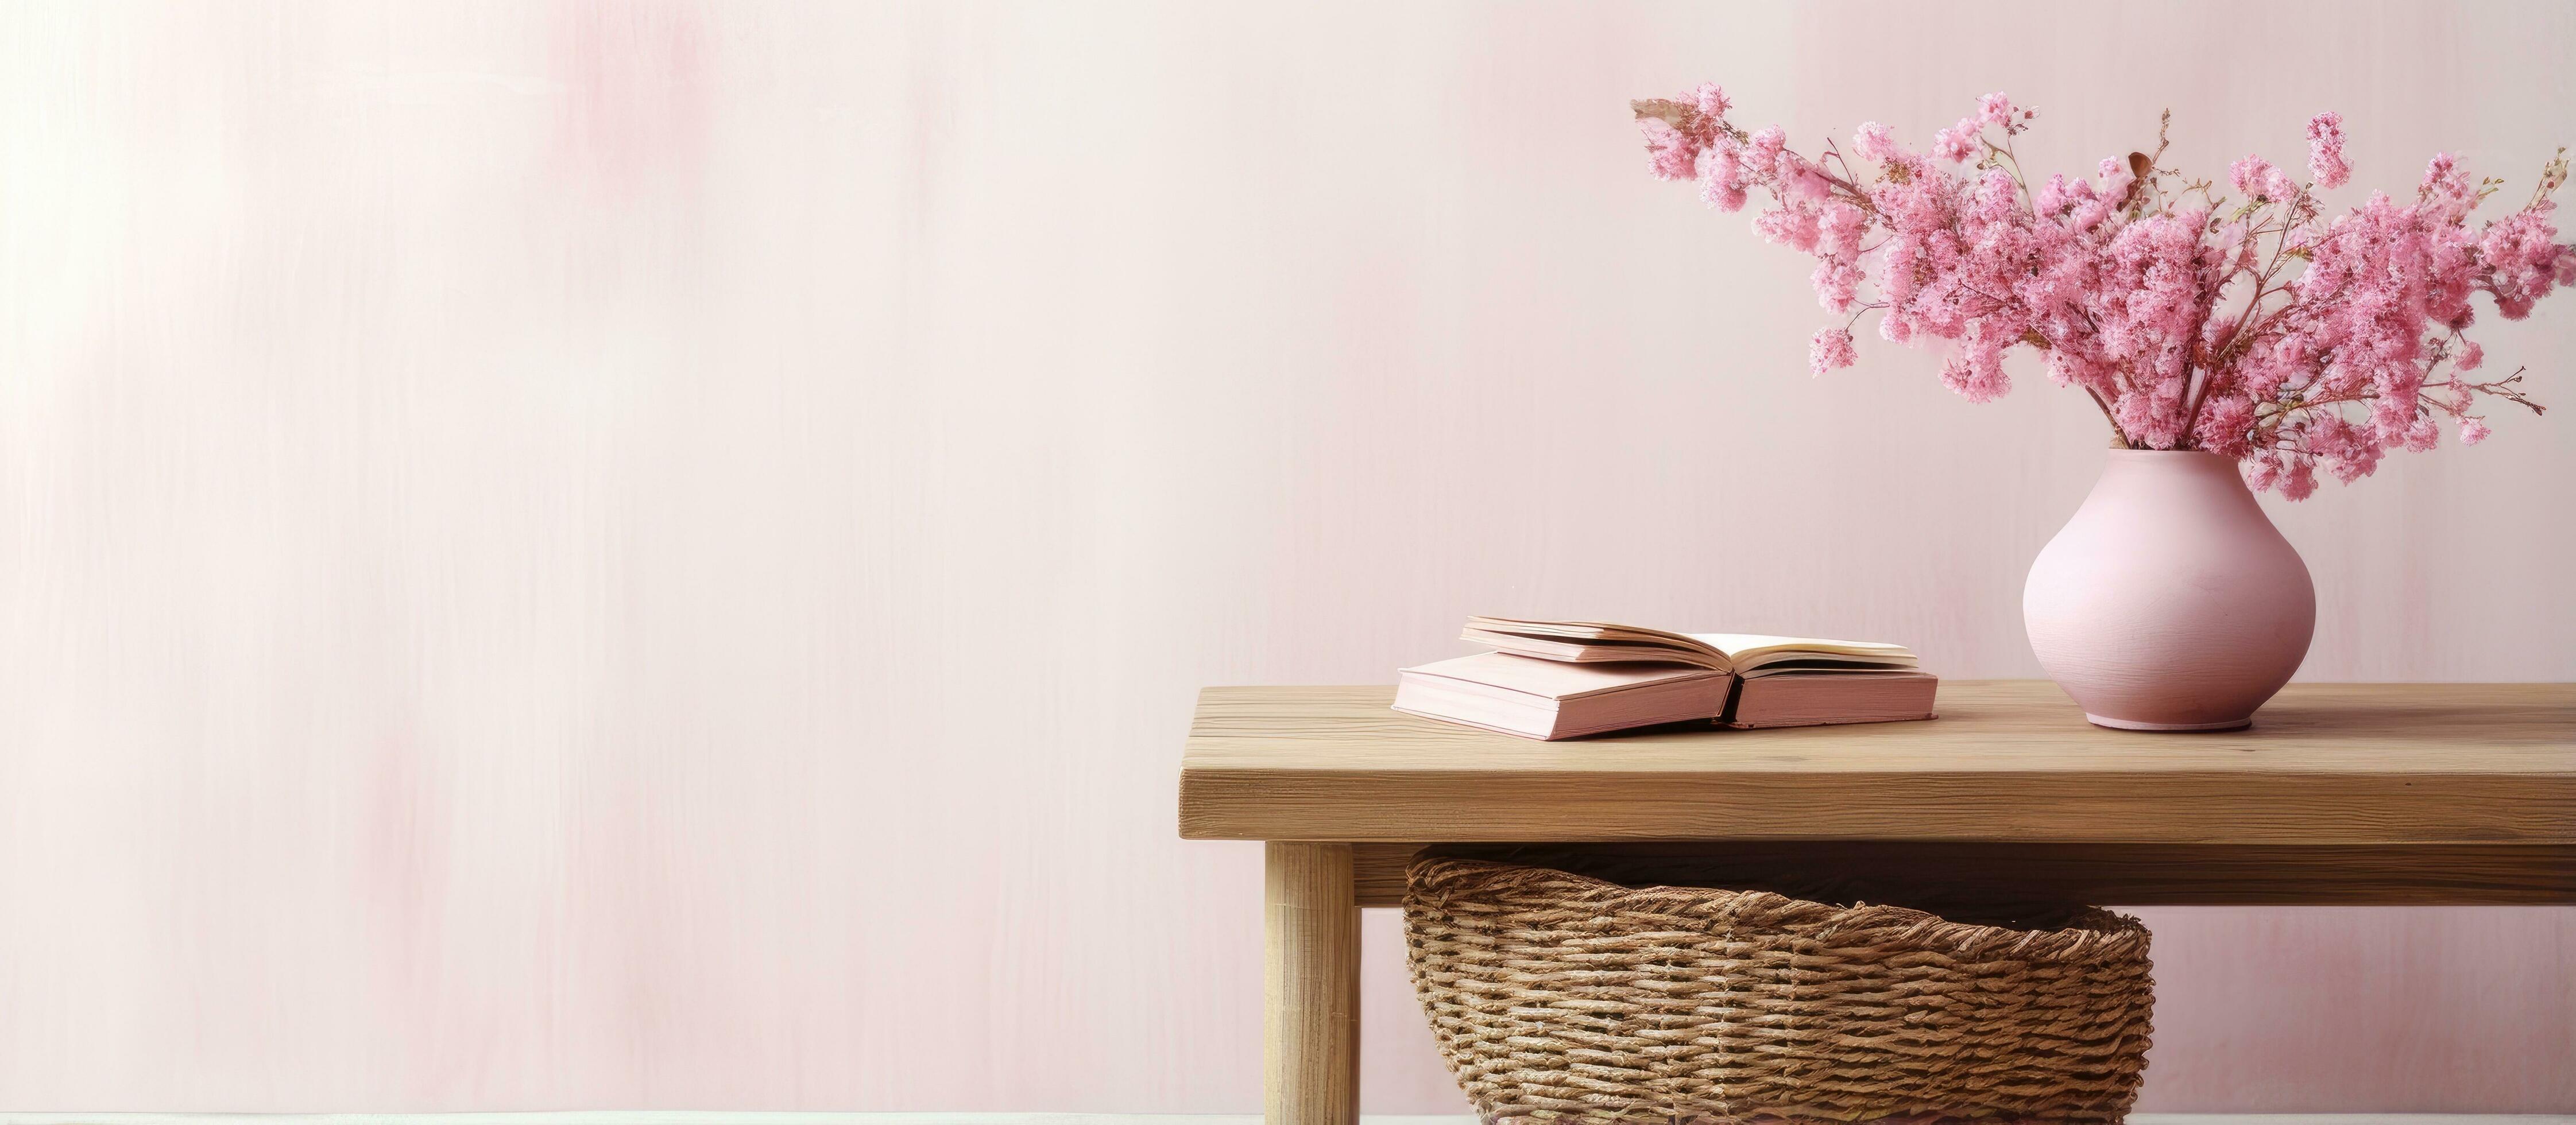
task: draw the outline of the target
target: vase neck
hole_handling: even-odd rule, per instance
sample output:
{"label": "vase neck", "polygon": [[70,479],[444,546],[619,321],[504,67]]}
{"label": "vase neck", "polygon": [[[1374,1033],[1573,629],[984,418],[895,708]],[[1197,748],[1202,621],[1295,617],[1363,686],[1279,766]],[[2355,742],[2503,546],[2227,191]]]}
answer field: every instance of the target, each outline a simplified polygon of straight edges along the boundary
{"label": "vase neck", "polygon": [[2093,495],[2150,492],[2167,495],[2205,496],[2209,502],[2256,506],[2235,461],[2208,452],[2111,449]]}

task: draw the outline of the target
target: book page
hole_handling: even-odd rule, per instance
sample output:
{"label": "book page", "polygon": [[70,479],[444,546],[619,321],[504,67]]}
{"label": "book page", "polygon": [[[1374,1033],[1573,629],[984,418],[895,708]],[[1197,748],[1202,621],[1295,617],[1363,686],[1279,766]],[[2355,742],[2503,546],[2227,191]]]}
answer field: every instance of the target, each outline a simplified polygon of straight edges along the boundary
{"label": "book page", "polygon": [[[1531,620],[1476,615],[1467,620],[1464,638],[1482,643],[1494,643],[1493,638],[1474,635],[1480,633],[1512,634],[1578,644],[1623,645],[1666,648],[1677,654],[1670,658],[1726,671],[1732,664],[1724,655],[1692,635],[1603,622]],[[1641,655],[1638,659],[1658,659]]]}
{"label": "book page", "polygon": [[1696,645],[1686,647],[1659,641],[1650,642],[1595,640],[1587,641],[1510,633],[1470,627],[1462,631],[1460,639],[1506,652],[1530,657],[1570,662],[1647,662],[1680,663],[1722,671],[1732,670],[1732,663],[1723,655]]}
{"label": "book page", "polygon": [[[1758,634],[1716,633],[1687,634],[1602,622],[1532,620],[1479,616],[1469,618],[1462,639],[1537,658],[1581,662],[1620,660],[1672,660],[1724,671],[1751,673],[1768,664],[1799,660],[1811,668],[1818,661],[1846,667],[1915,667],[1916,659],[1909,649],[1889,643]],[[1514,636],[1530,638],[1530,643],[1512,643]]]}
{"label": "book page", "polygon": [[1794,661],[1811,665],[1819,661],[1872,666],[1914,667],[1918,660],[1906,647],[1888,643],[1770,635],[1710,633],[1689,635],[1727,655],[1738,673],[1750,673],[1766,664]]}

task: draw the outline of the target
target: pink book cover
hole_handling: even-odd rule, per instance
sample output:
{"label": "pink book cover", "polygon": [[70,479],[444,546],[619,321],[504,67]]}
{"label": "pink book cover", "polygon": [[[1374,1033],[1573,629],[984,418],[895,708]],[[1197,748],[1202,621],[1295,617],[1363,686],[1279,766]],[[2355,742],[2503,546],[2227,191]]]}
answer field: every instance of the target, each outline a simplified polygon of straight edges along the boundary
{"label": "pink book cover", "polygon": [[1482,653],[1401,670],[1395,710],[1537,739],[1556,740],[1626,728],[1694,720],[1713,720],[1723,712],[1733,676],[1707,669],[1674,664],[1578,664],[1499,653]]}

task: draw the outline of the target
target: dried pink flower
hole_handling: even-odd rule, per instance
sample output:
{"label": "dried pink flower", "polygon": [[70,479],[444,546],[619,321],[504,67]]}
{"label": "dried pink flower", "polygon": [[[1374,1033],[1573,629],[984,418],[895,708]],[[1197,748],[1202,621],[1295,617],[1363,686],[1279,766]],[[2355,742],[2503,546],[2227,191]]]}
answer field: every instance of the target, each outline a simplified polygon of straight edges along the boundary
{"label": "dried pink flower", "polygon": [[2279,490],[2285,498],[2294,501],[2304,500],[2315,492],[2314,463],[2304,458],[2291,462],[2280,476]]}
{"label": "dried pink flower", "polygon": [[2238,191],[2250,196],[2259,195],[2273,166],[2259,155],[2249,155],[2231,165],[2229,172],[2230,183]]}
{"label": "dried pink flower", "polygon": [[2317,114],[2308,125],[2307,136],[2310,146],[2309,167],[2319,186],[2331,189],[2341,187],[2347,182],[2350,170],[2345,158],[2340,114],[2330,111]]}
{"label": "dried pink flower", "polygon": [[1701,197],[1708,205],[1727,212],[1740,211],[1747,203],[1749,196],[1737,150],[1730,144],[1722,143],[1709,149],[1701,162]]}
{"label": "dried pink flower", "polygon": [[1885,162],[1897,156],[1900,150],[1888,126],[1874,121],[1864,123],[1856,129],[1853,138],[1854,153],[1861,158],[1875,162]]}
{"label": "dried pink flower", "polygon": [[1743,161],[1747,167],[1769,173],[1776,169],[1779,156],[1786,151],[1786,131],[1778,125],[1771,125],[1750,135],[1747,144],[1747,155]]}
{"label": "dried pink flower", "polygon": [[1979,120],[1986,126],[2007,127],[2012,123],[2015,113],[2015,108],[2005,93],[1999,91],[1985,95],[1979,99]]}
{"label": "dried pink flower", "polygon": [[2240,462],[2240,472],[2249,486],[2256,491],[2269,490],[2277,483],[2281,475],[2281,463],[2277,457],[2266,455],[2255,455]]}
{"label": "dried pink flower", "polygon": [[1825,328],[1815,333],[1811,340],[1810,355],[1811,375],[1820,376],[1830,371],[1850,367],[1857,361],[1853,335],[1845,328]]}
{"label": "dried pink flower", "polygon": [[1784,207],[1766,211],[1756,217],[1753,228],[1771,242],[1802,251],[1814,251],[1820,235],[1818,216],[1813,210]]}
{"label": "dried pink flower", "polygon": [[1692,178],[1699,150],[1685,135],[1671,125],[1658,119],[1646,118],[1639,122],[1647,138],[1651,172],[1660,179],[1669,180]]}

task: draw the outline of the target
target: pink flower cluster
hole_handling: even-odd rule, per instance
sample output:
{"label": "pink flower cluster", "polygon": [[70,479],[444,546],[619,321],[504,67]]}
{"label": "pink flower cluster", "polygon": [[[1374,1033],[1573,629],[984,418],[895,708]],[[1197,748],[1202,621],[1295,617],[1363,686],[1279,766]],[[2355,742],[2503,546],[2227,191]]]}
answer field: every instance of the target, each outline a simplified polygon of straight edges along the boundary
{"label": "pink flower cluster", "polygon": [[2300,499],[2312,493],[2320,467],[2347,482],[2370,473],[2388,448],[2431,449],[2448,418],[2468,444],[2487,436],[2481,395],[2540,409],[2519,391],[2520,375],[2473,382],[2484,352],[2465,336],[2480,292],[2508,319],[2519,319],[2556,286],[2576,284],[2576,247],[2557,243],[2551,195],[2569,175],[2563,148],[2521,208],[2473,228],[2468,219],[2497,181],[2471,182],[2448,155],[2435,156],[2411,204],[2380,195],[2330,218],[2314,192],[2348,181],[2341,117],[2320,113],[2308,125],[2310,183],[2255,155],[2234,163],[2224,192],[2205,179],[2167,188],[2162,131],[2156,152],[2104,159],[2092,177],[2051,176],[2034,187],[2012,149],[2035,115],[1997,92],[1917,153],[1876,122],[1857,128],[1846,151],[1829,141],[1813,159],[1790,149],[1778,125],[1747,133],[1729,121],[1725,91],[1708,83],[1678,99],[1635,102],[1656,176],[1697,182],[1711,207],[1740,211],[1758,190],[1771,199],[1752,224],[1761,236],[1816,258],[1812,283],[1825,310],[1844,317],[1811,339],[1810,367],[1818,375],[1856,362],[1852,326],[1873,311],[1887,341],[1948,343],[1944,384],[1977,402],[2010,390],[2004,357],[2019,347],[2043,352],[2051,380],[2084,389],[2130,447],[2204,450],[2238,459],[2250,484]]}

